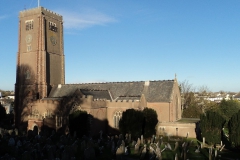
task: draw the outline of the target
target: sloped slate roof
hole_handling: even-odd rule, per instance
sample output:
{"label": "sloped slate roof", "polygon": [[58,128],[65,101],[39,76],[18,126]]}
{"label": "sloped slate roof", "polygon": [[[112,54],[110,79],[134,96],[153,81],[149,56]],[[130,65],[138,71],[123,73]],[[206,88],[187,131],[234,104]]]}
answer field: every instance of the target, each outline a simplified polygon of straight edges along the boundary
{"label": "sloped slate roof", "polygon": [[236,98],[240,98],[240,92],[238,93],[233,97]]}
{"label": "sloped slate roof", "polygon": [[93,99],[101,99],[112,100],[108,91],[106,90],[90,90],[80,89],[82,93],[82,94],[87,95],[92,95],[93,97]]}
{"label": "sloped slate roof", "polygon": [[168,102],[171,100],[171,96],[173,89],[174,84],[174,80],[165,80],[161,81],[152,81],[124,82],[120,82],[98,83],[94,83],[72,84],[65,84],[60,86],[62,87],[54,86],[53,87],[48,98],[53,98],[69,96],[73,95],[74,93],[77,89],[84,90],[108,90],[113,100],[122,99],[124,98],[122,97],[138,97],[144,94],[147,101],[150,102]]}

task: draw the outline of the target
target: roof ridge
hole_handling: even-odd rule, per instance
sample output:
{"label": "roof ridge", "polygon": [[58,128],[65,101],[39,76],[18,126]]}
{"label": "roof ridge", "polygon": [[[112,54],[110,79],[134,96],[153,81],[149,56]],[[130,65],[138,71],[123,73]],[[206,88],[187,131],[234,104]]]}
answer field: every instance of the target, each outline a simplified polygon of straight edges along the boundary
{"label": "roof ridge", "polygon": [[[75,84],[73,85],[84,84],[103,84],[118,83],[127,83],[142,82],[146,82],[143,80],[141,81],[118,81],[112,82],[114,81],[108,82],[87,82],[83,83],[85,82],[81,83],[70,83],[64,85],[71,85]],[[174,81],[174,79],[170,79],[166,80],[146,80],[150,82],[154,82],[169,81]]]}
{"label": "roof ridge", "polygon": [[79,90],[88,91],[109,91],[105,89],[106,90],[100,89],[81,89]]}

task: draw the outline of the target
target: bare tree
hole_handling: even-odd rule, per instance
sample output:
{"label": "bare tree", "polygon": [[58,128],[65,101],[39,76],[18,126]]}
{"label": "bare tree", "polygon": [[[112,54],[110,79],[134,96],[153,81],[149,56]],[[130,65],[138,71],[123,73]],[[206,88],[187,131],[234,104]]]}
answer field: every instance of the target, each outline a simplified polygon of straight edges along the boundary
{"label": "bare tree", "polygon": [[201,85],[198,89],[199,95],[204,96],[209,96],[210,92],[211,93],[208,87],[204,85],[202,87]]}
{"label": "bare tree", "polygon": [[191,84],[186,80],[182,81],[184,82],[180,82],[180,88],[182,99],[182,108],[185,109],[189,107],[190,106],[195,105],[196,101],[195,103],[195,97],[194,95],[195,89],[192,84]]}

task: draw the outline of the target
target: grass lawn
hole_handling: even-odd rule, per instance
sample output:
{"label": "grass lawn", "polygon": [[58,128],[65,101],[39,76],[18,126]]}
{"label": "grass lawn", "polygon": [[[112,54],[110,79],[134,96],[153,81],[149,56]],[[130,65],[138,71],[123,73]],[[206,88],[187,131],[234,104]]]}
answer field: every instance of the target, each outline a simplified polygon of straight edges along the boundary
{"label": "grass lawn", "polygon": [[197,118],[183,118],[179,120],[176,122],[185,123],[195,123],[201,120]]}

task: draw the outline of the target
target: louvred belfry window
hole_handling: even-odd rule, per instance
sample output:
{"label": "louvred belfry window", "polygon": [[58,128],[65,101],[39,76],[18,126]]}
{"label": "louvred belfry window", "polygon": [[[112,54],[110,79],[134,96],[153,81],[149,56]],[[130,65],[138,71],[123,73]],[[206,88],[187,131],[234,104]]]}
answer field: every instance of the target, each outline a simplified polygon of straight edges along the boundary
{"label": "louvred belfry window", "polygon": [[32,30],[33,28],[33,20],[27,20],[26,22],[25,20],[26,31]]}

